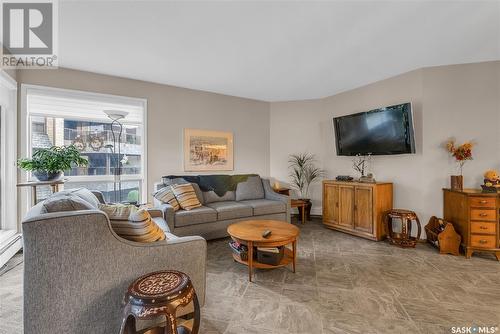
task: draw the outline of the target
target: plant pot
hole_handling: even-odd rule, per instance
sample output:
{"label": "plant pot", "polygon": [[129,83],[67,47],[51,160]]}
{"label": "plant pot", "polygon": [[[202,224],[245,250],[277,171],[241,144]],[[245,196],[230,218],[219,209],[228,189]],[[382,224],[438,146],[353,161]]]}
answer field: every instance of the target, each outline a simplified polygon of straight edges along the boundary
{"label": "plant pot", "polygon": [[461,175],[452,175],[451,178],[451,189],[454,190],[463,190],[463,176]]}
{"label": "plant pot", "polygon": [[[298,198],[301,200],[305,202],[306,202],[305,210],[306,210],[305,214],[306,216],[306,220],[310,220],[311,218],[311,214],[312,203],[310,199],[308,199]],[[302,217],[302,207],[299,207],[298,209],[299,213],[299,217]]]}
{"label": "plant pot", "polygon": [[64,172],[57,172],[37,171],[33,171],[32,175],[39,181],[53,181],[58,179],[62,177],[63,173]]}

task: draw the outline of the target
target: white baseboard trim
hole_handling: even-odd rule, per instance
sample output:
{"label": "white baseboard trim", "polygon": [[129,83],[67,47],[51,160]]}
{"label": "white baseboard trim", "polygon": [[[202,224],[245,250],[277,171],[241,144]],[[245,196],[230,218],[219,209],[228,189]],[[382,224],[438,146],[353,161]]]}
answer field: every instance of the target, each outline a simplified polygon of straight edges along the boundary
{"label": "white baseboard trim", "polygon": [[10,237],[9,239],[2,242],[2,246],[0,250],[0,267],[4,266],[22,247],[22,235],[17,233]]}
{"label": "white baseboard trim", "polygon": [[322,214],[322,208],[313,208],[311,209],[311,213],[312,215],[321,216]]}
{"label": "white baseboard trim", "polygon": [[[322,216],[322,208],[314,208],[314,206],[311,210],[311,215],[318,216]],[[296,208],[292,209],[292,214],[298,214],[298,209],[294,209]]]}

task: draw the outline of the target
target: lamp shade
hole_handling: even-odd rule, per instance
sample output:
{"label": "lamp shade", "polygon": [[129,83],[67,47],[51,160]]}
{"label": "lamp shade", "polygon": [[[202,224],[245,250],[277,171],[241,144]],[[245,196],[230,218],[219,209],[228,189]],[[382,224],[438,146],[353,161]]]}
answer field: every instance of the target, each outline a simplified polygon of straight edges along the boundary
{"label": "lamp shade", "polygon": [[103,112],[112,120],[114,121],[119,120],[125,118],[128,114],[128,112],[127,111],[119,110],[104,110]]}

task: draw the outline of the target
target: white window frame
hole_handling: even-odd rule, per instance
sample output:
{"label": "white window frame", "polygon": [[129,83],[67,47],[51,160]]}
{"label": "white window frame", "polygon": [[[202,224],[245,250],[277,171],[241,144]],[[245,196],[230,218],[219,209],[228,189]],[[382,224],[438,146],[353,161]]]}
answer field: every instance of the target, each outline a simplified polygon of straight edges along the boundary
{"label": "white window frame", "polygon": [[[21,157],[31,157],[32,148],[30,135],[31,133],[31,125],[27,107],[27,97],[29,89],[35,89],[49,92],[62,93],[75,94],[83,98],[94,99],[112,99],[122,103],[138,102],[142,104],[143,108],[143,118],[141,135],[143,142],[141,157],[142,178],[135,175],[121,175],[121,181],[140,181],[141,200],[144,202],[148,200],[147,191],[148,186],[147,167],[147,154],[148,150],[147,145],[147,99],[143,98],[128,97],[124,96],[91,92],[27,84],[21,84]],[[100,175],[98,176],[67,176],[70,182],[114,182],[114,175]],[[22,192],[21,199],[24,214],[29,209],[30,203],[30,196],[29,192]],[[27,181],[30,174],[22,170],[21,180]],[[48,117],[58,115],[45,115]]]}
{"label": "white window frame", "polygon": [[0,101],[1,133],[0,153],[1,157],[0,162],[1,166],[0,170],[1,186],[0,193],[2,204],[0,210],[1,220],[2,238],[0,241],[0,267],[4,265],[18,250],[22,248],[21,232],[21,228],[19,220],[17,198],[18,190],[16,186],[17,180],[17,168],[16,164],[17,150],[17,82],[3,70],[0,70],[0,85],[3,97]]}

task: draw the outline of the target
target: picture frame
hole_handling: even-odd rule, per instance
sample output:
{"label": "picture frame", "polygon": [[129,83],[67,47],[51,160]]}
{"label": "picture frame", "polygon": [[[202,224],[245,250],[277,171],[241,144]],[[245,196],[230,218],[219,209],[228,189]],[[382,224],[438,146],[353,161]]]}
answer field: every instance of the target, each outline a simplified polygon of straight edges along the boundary
{"label": "picture frame", "polygon": [[184,131],[184,171],[188,172],[199,171],[232,171],[234,168],[234,160],[233,133],[220,131],[197,129],[190,129],[186,128]]}

